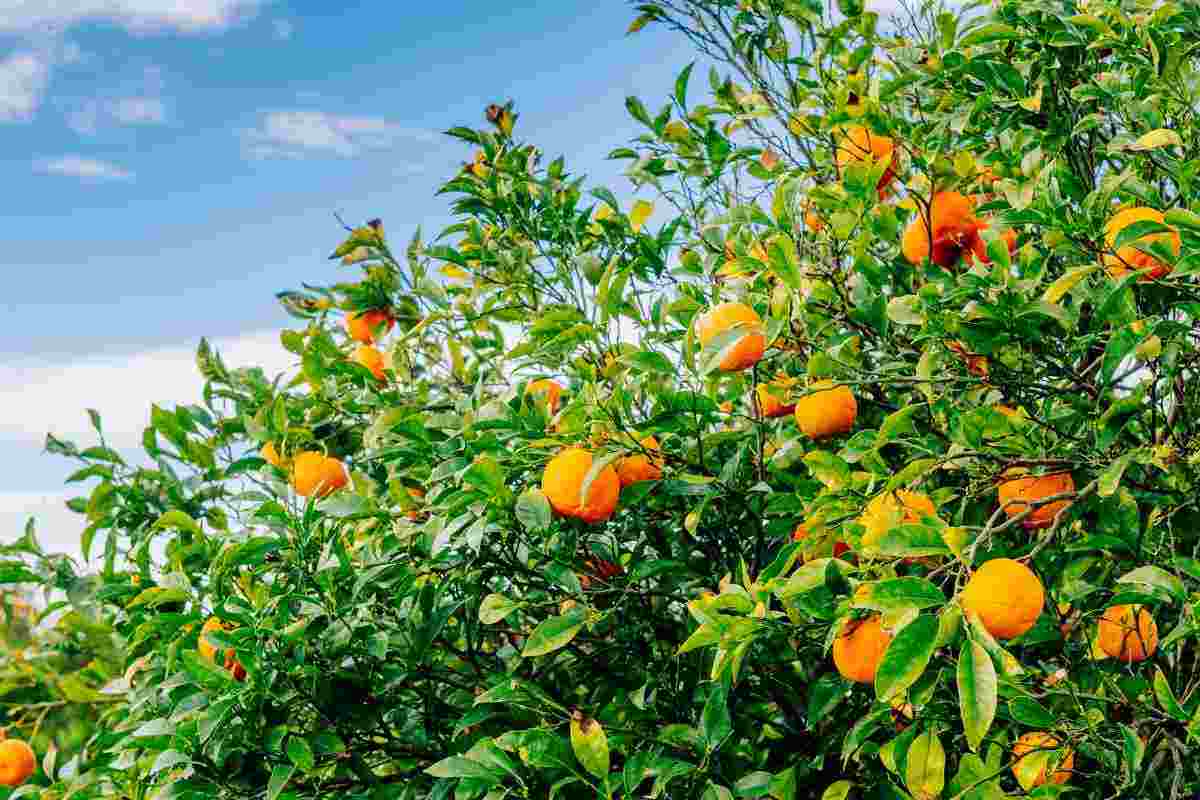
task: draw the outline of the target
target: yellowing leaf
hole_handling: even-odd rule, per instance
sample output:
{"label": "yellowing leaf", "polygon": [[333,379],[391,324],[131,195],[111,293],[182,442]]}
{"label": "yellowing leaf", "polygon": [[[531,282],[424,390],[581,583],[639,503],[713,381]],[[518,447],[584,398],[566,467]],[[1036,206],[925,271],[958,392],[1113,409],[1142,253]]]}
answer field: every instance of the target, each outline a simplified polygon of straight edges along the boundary
{"label": "yellowing leaf", "polygon": [[599,722],[576,711],[572,717],[570,728],[570,737],[573,750],[580,763],[592,774],[598,777],[606,777],[610,767],[610,753],[606,735]]}
{"label": "yellowing leaf", "polygon": [[1161,128],[1149,132],[1141,136],[1132,144],[1128,145],[1126,149],[1133,151],[1145,151],[1170,146],[1182,146],[1182,140],[1178,133],[1169,129]]}
{"label": "yellowing leaf", "polygon": [[451,279],[460,280],[465,280],[470,277],[470,273],[457,266],[448,264],[442,268],[442,274]]}
{"label": "yellowing leaf", "polygon": [[629,214],[629,219],[632,229],[638,233],[653,212],[654,208],[653,203],[645,200],[638,200],[634,204],[632,209]]}
{"label": "yellowing leaf", "polygon": [[1043,300],[1047,303],[1056,304],[1085,277],[1098,269],[1099,265],[1091,264],[1068,271],[1047,288],[1043,295]]}

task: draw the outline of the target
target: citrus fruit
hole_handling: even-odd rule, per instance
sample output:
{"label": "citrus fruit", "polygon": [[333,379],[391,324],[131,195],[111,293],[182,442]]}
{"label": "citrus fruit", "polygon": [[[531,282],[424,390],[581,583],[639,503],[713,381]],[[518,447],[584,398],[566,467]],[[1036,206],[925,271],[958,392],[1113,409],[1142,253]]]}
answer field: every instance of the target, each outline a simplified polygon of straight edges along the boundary
{"label": "citrus fruit", "polygon": [[969,580],[961,595],[961,604],[966,611],[975,613],[990,634],[999,639],[1010,639],[1018,637],[1033,627],[1043,608],[1045,596],[1042,583],[1028,567],[1012,559],[998,558],[985,562]]}
{"label": "citrus fruit", "polygon": [[21,785],[32,776],[36,768],[36,757],[31,747],[25,741],[18,739],[6,739],[0,742],[0,786],[15,787]]}
{"label": "citrus fruit", "polygon": [[558,409],[563,388],[559,383],[550,379],[539,379],[528,384],[524,393],[545,403],[549,415],[553,416]]}
{"label": "citrus fruit", "polygon": [[759,384],[755,390],[755,397],[759,411],[762,417],[771,418],[786,416],[794,412],[795,403],[788,403],[790,388],[795,382],[792,378],[781,377],[769,383]]}
{"label": "citrus fruit", "polygon": [[[204,624],[201,630],[197,646],[198,653],[201,657],[210,662],[215,663],[215,658],[218,646],[208,640],[207,635],[212,632],[233,630],[235,626],[224,622],[216,617],[210,617]],[[237,660],[231,650],[225,650],[223,666],[238,681],[244,680],[246,672],[242,665]]]}
{"label": "citrus fruit", "polygon": [[348,477],[342,464],[339,460],[314,451],[299,453],[294,459],[292,481],[293,487],[298,495],[324,497],[346,486],[348,482]]}
{"label": "citrus fruit", "polygon": [[[1005,472],[1005,479],[998,487],[999,501],[1008,516],[1013,517],[1030,509],[1030,504],[1051,496],[1075,491],[1075,485],[1070,472],[1044,475],[1030,475],[1024,468],[1014,468]],[[1070,500],[1064,499],[1038,506],[1023,522],[1026,528],[1033,529],[1048,527],[1060,511],[1070,506]]]}
{"label": "citrus fruit", "polygon": [[765,350],[766,342],[761,319],[751,306],[740,303],[720,303],[696,319],[696,333],[703,348],[720,335],[737,330],[741,336],[733,336],[724,344],[722,359],[718,367],[723,371],[739,371],[752,366],[760,360]]}
{"label": "citrus fruit", "polygon": [[[1044,732],[1031,732],[1022,735],[1014,744],[1012,754],[1015,760],[1013,771],[1023,789],[1027,792],[1045,783],[1062,784],[1069,780],[1074,763],[1074,752],[1069,748],[1061,748],[1059,740],[1051,734]],[[1049,751],[1049,760],[1032,779],[1020,769],[1019,760],[1031,753]],[[1047,776],[1045,771],[1057,762],[1057,768],[1051,775]]]}
{"label": "citrus fruit", "polygon": [[958,263],[963,253],[971,250],[977,237],[978,222],[974,215],[974,202],[959,192],[947,191],[934,194],[931,200],[929,209],[920,208],[903,233],[901,246],[903,254],[911,264],[920,265],[927,259],[945,268],[952,268]]}
{"label": "citrus fruit", "polygon": [[866,528],[862,540],[864,551],[869,551],[876,548],[881,538],[892,529],[900,525],[920,523],[924,517],[937,517],[937,511],[932,501],[923,493],[905,490],[898,490],[878,495],[868,502],[858,521]]}
{"label": "citrus fruit", "polygon": [[[662,462],[661,457],[652,457],[642,453],[636,453],[619,459],[616,466],[621,488],[638,482],[649,480],[658,480],[662,475]],[[647,450],[658,451],[659,447],[657,440],[652,436],[647,436],[640,440],[641,446]]]}
{"label": "citrus fruit", "polygon": [[346,314],[345,325],[349,336],[356,341],[366,344],[374,343],[376,337],[386,334],[393,326],[395,321],[388,309],[373,309],[360,313],[350,312]]}
{"label": "citrus fruit", "polygon": [[586,488],[584,484],[593,466],[593,455],[583,448],[571,447],[563,451],[550,460],[543,473],[542,489],[554,510],[562,516],[573,517],[591,523],[607,520],[615,511],[620,489],[620,479],[611,464],[605,465]]}
{"label": "citrus fruit", "polygon": [[351,360],[370,371],[377,380],[382,382],[386,379],[383,354],[375,347],[365,344],[360,344],[352,353]]}
{"label": "citrus fruit", "polygon": [[1098,628],[1098,646],[1109,656],[1127,663],[1140,662],[1152,656],[1158,646],[1158,630],[1153,616],[1141,606],[1131,605],[1117,605],[1107,608],[1101,618]]}
{"label": "citrus fruit", "polygon": [[793,412],[797,424],[802,433],[813,439],[822,439],[848,432],[852,428],[857,415],[857,402],[851,390],[845,386],[835,386],[831,380],[821,380],[811,386],[816,391],[798,399]]}
{"label": "citrus fruit", "polygon": [[838,142],[836,156],[837,165],[843,168],[855,162],[886,162],[887,168],[877,183],[876,188],[881,199],[886,196],[887,188],[895,176],[898,163],[898,157],[894,140],[890,137],[874,133],[862,126],[847,126]]}
{"label": "citrus fruit", "polygon": [[[1180,254],[1181,242],[1179,232],[1173,230],[1148,234],[1103,256],[1103,263],[1107,272],[1115,278],[1120,278],[1132,270],[1139,271],[1139,281],[1146,281],[1163,277],[1171,271],[1173,265],[1161,261],[1138,249],[1138,245],[1146,247],[1157,241],[1166,242],[1176,256]],[[1142,206],[1121,210],[1109,220],[1105,228],[1105,241],[1107,250],[1112,251],[1120,232],[1127,227],[1137,222],[1150,221],[1166,224],[1163,212]]]}
{"label": "citrus fruit", "polygon": [[872,683],[879,664],[893,637],[882,628],[882,619],[878,614],[864,619],[850,620],[845,622],[833,645],[832,653],[835,666],[840,674],[848,680],[860,683]]}

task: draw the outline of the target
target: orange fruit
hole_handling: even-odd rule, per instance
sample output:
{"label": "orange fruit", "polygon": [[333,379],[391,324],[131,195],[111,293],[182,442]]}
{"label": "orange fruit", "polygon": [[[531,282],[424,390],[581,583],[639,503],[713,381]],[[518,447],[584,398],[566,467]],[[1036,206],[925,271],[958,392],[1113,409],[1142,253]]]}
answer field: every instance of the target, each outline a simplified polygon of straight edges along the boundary
{"label": "orange fruit", "polygon": [[876,187],[881,200],[886,196],[888,186],[895,176],[898,165],[898,156],[893,138],[873,133],[863,126],[850,126],[845,128],[837,146],[836,159],[838,166],[843,168],[855,162],[886,162],[888,166],[878,182]]}
{"label": "orange fruit", "polygon": [[[988,220],[980,220],[976,231],[970,242],[970,249],[964,255],[967,263],[972,264],[977,260],[983,264],[991,263],[987,250],[987,242],[977,233],[991,226]],[[1018,236],[1014,229],[1008,228],[1000,231],[1000,236],[1006,243],[1010,256],[1016,252]]]}
{"label": "orange fruit", "polygon": [[755,390],[755,397],[760,415],[766,418],[776,418],[794,413],[795,403],[787,403],[790,387],[796,382],[791,378],[781,377],[767,384],[759,384]]}
{"label": "orange fruit", "polygon": [[877,614],[865,619],[848,620],[835,640],[832,649],[834,664],[840,674],[848,680],[860,683],[872,683],[879,664],[893,637],[883,629],[881,617]]}
{"label": "orange fruit", "polygon": [[1032,628],[1043,609],[1045,595],[1042,583],[1028,567],[1012,559],[996,558],[984,563],[969,580],[961,595],[961,604],[965,610],[978,615],[986,630],[999,640],[1016,638]]}
{"label": "orange fruit", "polygon": [[804,226],[809,230],[814,232],[819,232],[823,229],[825,224],[817,208],[811,204],[806,204],[803,219]]}
{"label": "orange fruit", "polygon": [[[421,505],[424,499],[426,494],[424,490],[418,487],[406,487],[408,493],[413,500],[416,501],[417,505]],[[419,518],[421,514],[420,509],[414,509],[407,512],[406,517],[411,520],[415,520]]]}
{"label": "orange fruit", "polygon": [[1142,607],[1134,605],[1118,605],[1107,608],[1101,618],[1098,628],[1098,646],[1111,657],[1127,663],[1140,662],[1152,656],[1158,646],[1158,634],[1156,622],[1149,612]]}
{"label": "orange fruit", "polygon": [[31,747],[25,741],[18,739],[6,739],[0,742],[0,785],[11,787],[19,786],[28,780],[36,770],[36,757]]}
{"label": "orange fruit", "polygon": [[[1139,281],[1146,281],[1163,277],[1171,271],[1172,265],[1163,262],[1137,249],[1136,244],[1147,246],[1156,241],[1166,241],[1176,256],[1180,254],[1181,240],[1177,230],[1149,234],[1123,246],[1114,253],[1105,253],[1102,260],[1107,272],[1115,278],[1120,278],[1132,270],[1140,272]],[[1105,236],[1106,248],[1111,251],[1121,230],[1137,222],[1148,220],[1166,224],[1163,212],[1142,206],[1121,210],[1106,223]]]}
{"label": "orange fruit", "polygon": [[285,464],[285,459],[281,456],[273,442],[268,442],[260,449],[260,456],[268,463],[278,468],[283,468]]}
{"label": "orange fruit", "polygon": [[[617,461],[616,468],[621,488],[641,481],[661,479],[662,474],[662,459],[658,457],[650,457],[643,453],[637,453],[622,458]],[[647,436],[640,440],[641,447],[651,451],[659,451],[659,444],[653,436]]]}
{"label": "orange fruit", "polygon": [[342,464],[338,459],[327,456],[319,452],[309,451],[298,454],[294,459],[292,481],[293,487],[298,495],[324,497],[346,486],[348,482],[348,477]]}
{"label": "orange fruit", "polygon": [[388,309],[373,309],[360,313],[348,312],[345,317],[345,325],[350,338],[365,344],[370,344],[374,342],[377,335],[385,335],[393,326],[395,321]]}
{"label": "orange fruit", "polygon": [[930,498],[923,493],[905,490],[897,490],[878,495],[868,502],[858,521],[866,528],[862,542],[865,549],[874,548],[885,534],[893,528],[905,524],[918,524],[926,517],[937,517],[937,510]]}
{"label": "orange fruit", "polygon": [[958,192],[946,191],[933,194],[927,218],[922,207],[906,228],[902,237],[902,252],[906,259],[914,265],[920,265],[927,259],[945,268],[952,268],[958,263],[962,254],[971,249],[977,237],[978,222],[974,215],[974,204],[972,200]]}
{"label": "orange fruit", "polygon": [[525,393],[545,402],[548,413],[553,416],[558,409],[563,388],[559,383],[550,379],[542,379],[533,381],[527,385]]}
{"label": "orange fruit", "polygon": [[822,439],[848,432],[853,427],[857,414],[857,402],[851,390],[845,386],[835,386],[831,380],[823,380],[811,385],[816,391],[797,400],[794,407],[794,416],[800,431],[811,439]]}
{"label": "orange fruit", "polygon": [[[1055,751],[1050,757],[1050,763],[1046,764],[1032,781],[1025,781],[1015,765],[1013,771],[1023,789],[1028,792],[1037,786],[1047,783],[1060,784],[1066,783],[1071,778],[1071,771],[1074,765],[1074,752],[1069,748],[1061,748],[1059,740],[1051,734],[1044,732],[1031,732],[1023,735],[1015,742],[1012,751],[1013,759],[1019,759],[1030,753],[1040,751]],[[1046,770],[1057,760],[1058,768],[1050,775],[1046,776]]]}
{"label": "orange fruit", "polygon": [[997,404],[993,406],[993,410],[1008,417],[1017,417],[1021,414],[1018,410],[1003,404]]}
{"label": "orange fruit", "polygon": [[554,510],[562,516],[573,517],[591,523],[607,520],[615,511],[620,489],[620,479],[611,464],[605,465],[595,477],[585,494],[583,484],[593,466],[593,455],[583,448],[569,447],[550,460],[543,473],[542,489]]}
{"label": "orange fruit", "polygon": [[[228,631],[233,630],[235,626],[224,622],[216,617],[210,617],[202,627],[197,646],[198,653],[201,657],[210,662],[215,663],[215,658],[218,647],[207,639],[208,633],[220,630]],[[246,675],[245,669],[235,657],[232,651],[226,650],[224,656],[223,667],[231,673],[236,680],[240,681],[245,679]]]}
{"label": "orange fruit", "polygon": [[722,371],[738,371],[751,367],[762,358],[766,344],[761,318],[750,306],[740,303],[727,302],[719,304],[697,318],[696,331],[702,347],[706,346],[721,334],[737,329],[744,331],[740,339],[729,343],[733,346],[727,350],[719,366]]}
{"label": "orange fruit", "polygon": [[[1013,468],[1004,473],[1008,479],[999,484],[998,491],[999,501],[1008,516],[1013,517],[1029,509],[1031,503],[1054,495],[1075,491],[1075,486],[1071,473],[1063,473],[1035,476],[1026,474],[1027,470],[1020,468]],[[1033,513],[1024,520],[1025,527],[1031,529],[1044,528],[1050,526],[1058,513],[1070,505],[1070,500],[1063,499],[1037,507]]]}
{"label": "orange fruit", "polygon": [[382,353],[375,347],[365,344],[361,344],[352,353],[351,360],[369,370],[376,379],[381,382],[386,380],[384,369],[384,358]]}

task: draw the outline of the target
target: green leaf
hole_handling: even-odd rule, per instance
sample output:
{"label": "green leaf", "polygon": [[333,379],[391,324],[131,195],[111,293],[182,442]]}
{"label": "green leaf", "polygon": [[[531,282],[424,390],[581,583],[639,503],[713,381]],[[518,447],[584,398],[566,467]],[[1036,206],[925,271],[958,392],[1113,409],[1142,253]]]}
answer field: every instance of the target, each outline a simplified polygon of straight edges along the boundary
{"label": "green leaf", "polygon": [[433,777],[442,778],[468,778],[479,779],[491,782],[497,782],[503,778],[499,772],[484,764],[466,757],[457,755],[447,757],[427,768],[425,772]]}
{"label": "green leaf", "polygon": [[552,617],[539,624],[530,635],[522,653],[524,658],[546,655],[570,643],[582,627],[586,620],[586,611],[581,607],[576,606],[563,615]]}
{"label": "green leaf", "polygon": [[878,435],[875,444],[879,447],[891,440],[903,435],[915,432],[915,427],[912,418],[920,408],[925,407],[922,402],[904,407],[889,415],[880,426]]}
{"label": "green leaf", "polygon": [[552,519],[552,512],[549,502],[539,487],[532,487],[521,494],[516,501],[515,515],[524,527],[535,532],[545,530],[550,526]]}
{"label": "green leaf", "polygon": [[606,777],[610,769],[610,753],[606,734],[599,722],[576,711],[570,722],[570,736],[572,748],[576,757],[588,772],[600,778]]}
{"label": "green leaf", "polygon": [[1188,714],[1175,697],[1173,692],[1162,670],[1157,668],[1153,680],[1153,687],[1155,695],[1164,712],[1170,716],[1182,722],[1186,722],[1190,719]]}
{"label": "green leaf", "polygon": [[836,491],[848,484],[850,477],[850,466],[842,459],[836,455],[824,450],[813,450],[804,457],[803,461],[812,473],[814,477],[830,489]]}
{"label": "green leaf", "polygon": [[712,752],[719,748],[721,744],[732,732],[732,721],[728,708],[727,689],[724,683],[716,683],[712,687],[704,707],[702,715],[702,731],[708,752]]}
{"label": "green leaf", "polygon": [[159,517],[154,526],[156,529],[175,528],[189,532],[197,536],[202,536],[202,530],[197,522],[184,512],[176,510],[172,510],[165,513]]}
{"label": "green leaf", "polygon": [[822,794],[820,800],[847,800],[854,785],[851,781],[845,780],[839,780],[829,785]]}
{"label": "green leaf", "polygon": [[268,781],[267,796],[267,800],[276,800],[288,782],[295,771],[295,767],[292,765],[277,764],[273,769]]}
{"label": "green leaf", "polygon": [[1160,128],[1142,135],[1136,141],[1125,148],[1130,151],[1143,151],[1172,146],[1182,146],[1182,139],[1176,131],[1164,128]]}
{"label": "green leaf", "polygon": [[945,785],[945,752],[935,731],[927,730],[913,741],[908,750],[906,761],[905,783],[915,800],[933,800],[940,797]]}
{"label": "green leaf", "polygon": [[888,319],[898,324],[904,325],[919,326],[924,324],[925,318],[919,309],[920,301],[916,295],[904,295],[892,299],[887,303],[886,312]]}
{"label": "green leaf", "polygon": [[899,631],[888,647],[876,671],[875,688],[877,699],[887,702],[900,695],[923,674],[933,654],[938,632],[938,618],[930,614],[920,615],[912,622]]}
{"label": "green leaf", "polygon": [[486,625],[498,624],[519,607],[517,603],[498,593],[493,593],[486,596],[480,605],[479,616],[480,622]]}
{"label": "green leaf", "polygon": [[303,772],[311,771],[315,764],[313,752],[309,744],[305,738],[298,736],[293,736],[288,739],[287,746],[287,755],[294,765]]}
{"label": "green leaf", "polygon": [[1123,739],[1123,753],[1124,757],[1122,766],[1125,772],[1125,786],[1131,785],[1135,781],[1145,754],[1145,745],[1138,735],[1136,730],[1128,725],[1122,723],[1121,728]]}
{"label": "green leaf", "polygon": [[957,683],[960,711],[968,743],[972,750],[978,750],[994,719],[997,706],[998,692],[998,683],[994,665],[985,648],[977,642],[967,639],[961,648],[957,669]]}
{"label": "green leaf", "polygon": [[1181,600],[1185,598],[1187,594],[1186,588],[1181,580],[1160,567],[1153,565],[1144,565],[1133,570],[1116,579],[1118,583],[1138,584],[1162,589],[1175,598]]}
{"label": "green leaf", "polygon": [[855,606],[882,611],[893,611],[905,608],[915,608],[919,610],[927,607],[943,605],[946,601],[942,590],[928,580],[915,577],[902,577],[861,584],[854,593],[853,602]]}
{"label": "green leaf", "polygon": [[1098,476],[1097,494],[1102,497],[1108,497],[1114,494],[1119,486],[1123,473],[1138,453],[1133,451],[1124,454],[1111,462]]}
{"label": "green leaf", "polygon": [[1057,719],[1053,714],[1033,698],[1025,696],[1017,696],[1008,701],[1009,712],[1013,719],[1025,726],[1035,729],[1049,730],[1056,725]]}
{"label": "green leaf", "polygon": [[139,593],[129,604],[127,608],[131,609],[143,606],[155,608],[163,604],[185,602],[189,597],[188,592],[180,588],[162,587],[151,587]]}

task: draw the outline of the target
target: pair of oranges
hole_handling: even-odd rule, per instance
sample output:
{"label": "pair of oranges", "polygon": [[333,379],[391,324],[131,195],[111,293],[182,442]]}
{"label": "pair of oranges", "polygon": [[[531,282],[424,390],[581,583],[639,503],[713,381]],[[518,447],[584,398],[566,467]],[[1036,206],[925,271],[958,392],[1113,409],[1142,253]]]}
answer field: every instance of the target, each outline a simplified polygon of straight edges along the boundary
{"label": "pair of oranges", "polygon": [[373,309],[360,313],[349,312],[345,318],[345,325],[350,338],[360,343],[351,354],[350,360],[367,369],[379,382],[386,381],[384,356],[380,350],[373,346],[379,336],[385,335],[393,326],[395,321],[389,309]]}
{"label": "pair of oranges", "polygon": [[542,480],[542,490],[554,511],[562,516],[576,518],[588,523],[595,523],[607,520],[615,511],[621,489],[638,482],[659,479],[662,475],[662,460],[653,454],[660,449],[657,441],[652,435],[640,439],[640,445],[646,452],[631,454],[617,460],[615,464],[605,464],[597,471],[593,469],[595,462],[592,453],[581,447],[570,447],[557,454],[545,467]]}
{"label": "pair of oranges", "polygon": [[344,466],[340,460],[316,451],[304,451],[289,459],[283,456],[273,442],[268,442],[260,451],[260,456],[274,467],[290,472],[292,485],[297,494],[304,496],[313,496],[323,498],[345,487],[348,483],[349,479]]}

